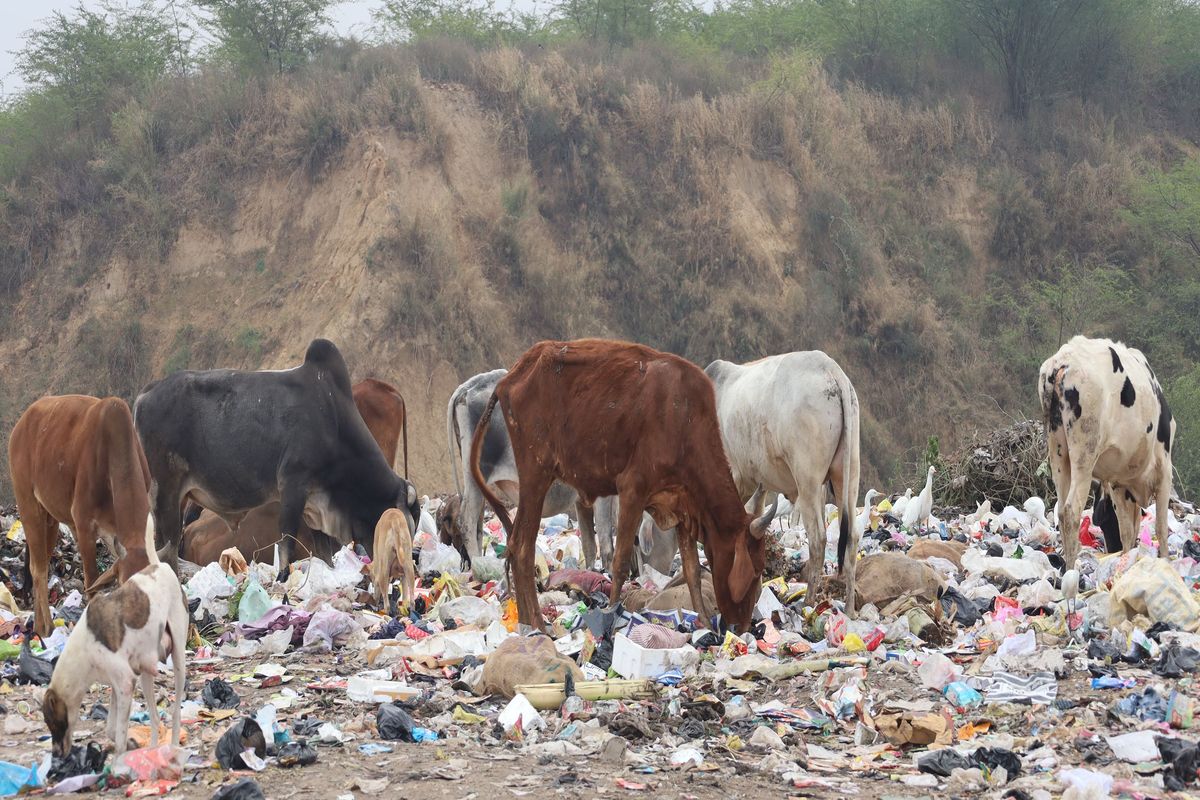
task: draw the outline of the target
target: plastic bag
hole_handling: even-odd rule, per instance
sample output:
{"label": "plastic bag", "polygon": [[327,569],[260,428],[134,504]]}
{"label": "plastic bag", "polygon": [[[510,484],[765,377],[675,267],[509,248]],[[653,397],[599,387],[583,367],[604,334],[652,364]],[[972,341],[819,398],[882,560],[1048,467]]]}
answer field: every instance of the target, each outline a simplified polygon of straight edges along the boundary
{"label": "plastic bag", "polygon": [[16,683],[32,684],[42,686],[49,684],[54,670],[54,665],[42,658],[32,653],[30,646],[31,636],[27,635],[22,643],[21,650],[18,656],[18,669]]}
{"label": "plastic bag", "polygon": [[438,606],[438,615],[443,623],[453,620],[460,625],[471,625],[485,628],[492,622],[501,619],[501,610],[496,604],[475,596],[464,596],[445,602]]}
{"label": "plastic bag", "polygon": [[434,547],[421,549],[419,560],[419,572],[423,575],[429,572],[446,573],[458,573],[462,568],[462,558],[456,549],[452,546],[437,542]]}
{"label": "plastic bag", "polygon": [[523,694],[517,693],[500,714],[498,720],[501,726],[507,731],[512,730],[519,725],[521,730],[525,731],[531,728],[545,728],[546,723],[540,714]]}
{"label": "plastic bag", "polygon": [[340,647],[345,645],[351,635],[357,632],[361,633],[361,629],[350,614],[334,609],[326,609],[313,614],[303,638],[303,645],[307,647],[314,643],[321,642],[321,650],[332,651],[335,646]]}
{"label": "plastic bag", "polygon": [[975,689],[960,681],[948,683],[943,690],[943,694],[952,705],[961,710],[981,705],[983,701],[982,695]]}
{"label": "plastic bag", "polygon": [[1115,626],[1140,614],[1146,616],[1153,622],[1161,622],[1169,624],[1180,630],[1193,632],[1200,628],[1200,605],[1192,597],[1190,592],[1180,576],[1169,561],[1152,557],[1145,557],[1140,559],[1116,579],[1110,593],[1112,602],[1110,623]]}
{"label": "plastic bag", "polygon": [[257,580],[251,577],[243,593],[238,606],[238,622],[253,622],[263,617],[272,606],[270,597]]}
{"label": "plastic bag", "polygon": [[111,769],[112,774],[132,780],[146,781],[162,779],[169,780],[177,780],[182,773],[182,769],[192,753],[188,750],[178,749],[168,743],[155,748],[141,748],[126,752],[114,760]]}
{"label": "plastic bag", "polygon": [[221,737],[217,744],[216,753],[218,762],[224,769],[246,769],[251,767],[241,757],[246,750],[253,750],[258,759],[266,758],[266,742],[264,734],[257,722],[253,718],[245,717],[233,724]]}
{"label": "plastic bag", "polygon": [[948,684],[955,680],[961,675],[961,671],[949,658],[939,653],[930,653],[918,668],[918,674],[923,684],[927,687],[940,691]]}
{"label": "plastic bag", "polygon": [[294,636],[294,627],[287,627],[287,628],[265,635],[259,640],[260,650],[266,655],[279,655],[285,653],[289,648]]}
{"label": "plastic bag", "polygon": [[201,599],[198,611],[207,611],[220,618],[227,617],[229,612],[228,603],[224,600],[235,592],[235,586],[218,563],[213,562],[200,569],[184,586],[187,596]]}
{"label": "plastic bag", "polygon": [[108,754],[95,742],[89,742],[86,747],[78,746],[73,746],[69,755],[65,758],[53,757],[47,777],[48,781],[56,783],[66,779],[82,775],[89,775],[98,773],[102,771]]}
{"label": "plastic bag", "polygon": [[1172,767],[1164,773],[1164,784],[1166,789],[1174,792],[1183,791],[1187,786],[1195,781],[1200,764],[1200,754],[1195,743],[1180,739],[1168,737],[1156,737],[1156,742],[1162,760]]}
{"label": "plastic bag", "polygon": [[280,751],[278,755],[279,766],[287,768],[298,766],[307,766],[317,762],[317,751],[305,742],[297,742],[293,741],[286,744]]}
{"label": "plastic bag", "polygon": [[381,705],[377,710],[376,720],[379,737],[386,740],[394,740],[410,742],[414,742],[413,731],[415,726],[413,718],[404,708],[395,703]]}
{"label": "plastic bag", "polygon": [[214,678],[205,682],[202,692],[202,699],[206,707],[210,709],[235,709],[241,704],[241,699],[232,686],[220,678]]}
{"label": "plastic bag", "polygon": [[505,572],[505,559],[491,555],[481,555],[472,560],[472,575],[475,580],[485,583],[492,581],[498,581],[504,578]]}
{"label": "plastic bag", "polygon": [[28,768],[12,763],[0,761],[0,796],[14,795],[24,788],[29,787],[36,787],[40,785],[37,767]]}
{"label": "plastic bag", "polygon": [[265,800],[264,795],[260,787],[254,779],[247,777],[236,782],[222,787],[212,796],[212,800]]}
{"label": "plastic bag", "polygon": [[1155,674],[1169,678],[1179,678],[1186,674],[1194,673],[1200,665],[1200,652],[1192,648],[1172,645],[1162,651],[1159,661],[1154,664],[1151,669]]}

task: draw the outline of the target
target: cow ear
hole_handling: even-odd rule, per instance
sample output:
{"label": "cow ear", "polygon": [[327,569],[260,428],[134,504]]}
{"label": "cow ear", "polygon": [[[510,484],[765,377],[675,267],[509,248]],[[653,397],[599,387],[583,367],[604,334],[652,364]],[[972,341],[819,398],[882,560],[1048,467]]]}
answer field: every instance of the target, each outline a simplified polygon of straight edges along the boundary
{"label": "cow ear", "polygon": [[417,497],[415,488],[411,483],[407,483],[407,504],[405,505],[411,506],[415,504],[417,500]]}
{"label": "cow ear", "polygon": [[742,601],[755,582],[757,577],[748,550],[743,546],[735,547],[735,556],[728,580],[732,600],[736,603]]}

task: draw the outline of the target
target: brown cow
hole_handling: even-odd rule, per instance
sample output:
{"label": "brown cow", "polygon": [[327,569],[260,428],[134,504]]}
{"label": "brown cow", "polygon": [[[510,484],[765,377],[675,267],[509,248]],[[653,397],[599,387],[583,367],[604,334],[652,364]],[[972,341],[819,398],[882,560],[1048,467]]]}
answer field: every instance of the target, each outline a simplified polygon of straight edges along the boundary
{"label": "brown cow", "polygon": [[[775,509],[757,520],[747,513],[735,488],[718,429],[713,385],[701,369],[682,358],[632,343],[588,339],[571,342],[542,341],[528,350],[498,384],[474,433],[470,460],[473,478],[508,532],[509,564],[521,622],[542,627],[534,582],[534,549],[543,499],[555,478],[573,487],[589,506],[599,497],[618,495],[620,501],[611,603],[618,601],[644,508],[662,528],[677,526],[684,571],[695,610],[709,618],[701,596],[697,542],[703,543],[713,571],[717,604],[726,621],[736,630],[748,629],[765,560],[764,534]],[[504,414],[521,482],[516,521],[510,521],[505,507],[486,485],[479,466],[484,436],[498,401]]]}
{"label": "brown cow", "polygon": [[[203,509],[198,519],[187,526],[184,532],[180,552],[182,558],[200,566],[218,561],[222,552],[231,547],[237,547],[247,560],[268,563],[272,560],[273,548],[280,540],[278,525],[280,505],[277,501],[253,509],[241,520],[236,536],[222,517]],[[315,532],[302,521],[296,533],[294,547],[304,557],[314,555],[330,562],[339,547],[334,540],[322,533]]]}
{"label": "brown cow", "polygon": [[60,522],[68,525],[74,534],[83,565],[85,590],[90,593],[112,576],[112,569],[97,581],[96,540],[103,539],[111,551],[122,554],[114,568],[121,583],[149,564],[146,547],[150,475],[128,405],[122,399],[70,395],[43,397],[32,404],[14,425],[9,444],[9,466],[19,513],[26,534],[26,560],[34,597],[35,627],[40,636],[50,634],[51,618],[48,600],[48,572],[51,555],[58,540]]}
{"label": "brown cow", "polygon": [[404,399],[396,388],[385,382],[374,378],[367,378],[355,384],[352,388],[353,400],[369,430],[379,444],[389,464],[394,467],[398,440],[403,436],[404,478],[408,477],[407,419]]}
{"label": "brown cow", "polygon": [[[240,520],[236,536],[224,519],[208,510],[185,511],[186,526],[180,549],[182,558],[201,566],[217,561],[224,550],[236,546],[250,561],[266,561],[271,559],[273,546],[280,541],[278,526],[280,502],[271,502],[250,511]],[[394,465],[398,441],[403,434],[403,452],[406,478],[408,459],[406,413],[404,400],[396,388],[378,379],[369,378],[356,383],[352,388],[354,403],[373,437],[379,445],[389,465]],[[296,534],[296,543],[304,553],[315,555],[329,562],[338,548],[337,544],[323,533],[315,532],[301,521]]]}

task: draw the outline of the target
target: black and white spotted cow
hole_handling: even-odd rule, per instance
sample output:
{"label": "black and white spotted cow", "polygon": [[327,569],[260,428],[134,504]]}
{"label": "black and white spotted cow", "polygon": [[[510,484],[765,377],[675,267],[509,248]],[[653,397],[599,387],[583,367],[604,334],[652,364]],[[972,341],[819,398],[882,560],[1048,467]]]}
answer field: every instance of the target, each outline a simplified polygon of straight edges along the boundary
{"label": "black and white spotted cow", "polygon": [[1067,568],[1073,567],[1078,554],[1080,517],[1094,477],[1114,503],[1123,550],[1129,550],[1136,542],[1141,507],[1157,503],[1156,531],[1160,556],[1166,556],[1168,507],[1172,478],[1171,449],[1176,427],[1160,385],[1142,352],[1118,342],[1076,336],[1042,364],[1039,373],[1038,392],[1047,428],[1048,458],[1059,499],[1059,528],[1063,538],[1063,553]]}

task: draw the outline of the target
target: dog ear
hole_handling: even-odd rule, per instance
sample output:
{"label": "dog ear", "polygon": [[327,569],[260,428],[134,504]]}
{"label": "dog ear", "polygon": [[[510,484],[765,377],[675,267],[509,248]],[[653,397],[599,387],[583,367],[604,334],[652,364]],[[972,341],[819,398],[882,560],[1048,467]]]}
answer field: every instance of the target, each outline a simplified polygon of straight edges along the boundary
{"label": "dog ear", "polygon": [[42,704],[43,716],[51,734],[52,742],[57,745],[63,741],[67,735],[68,719],[68,710],[64,701],[52,687],[45,692]]}

